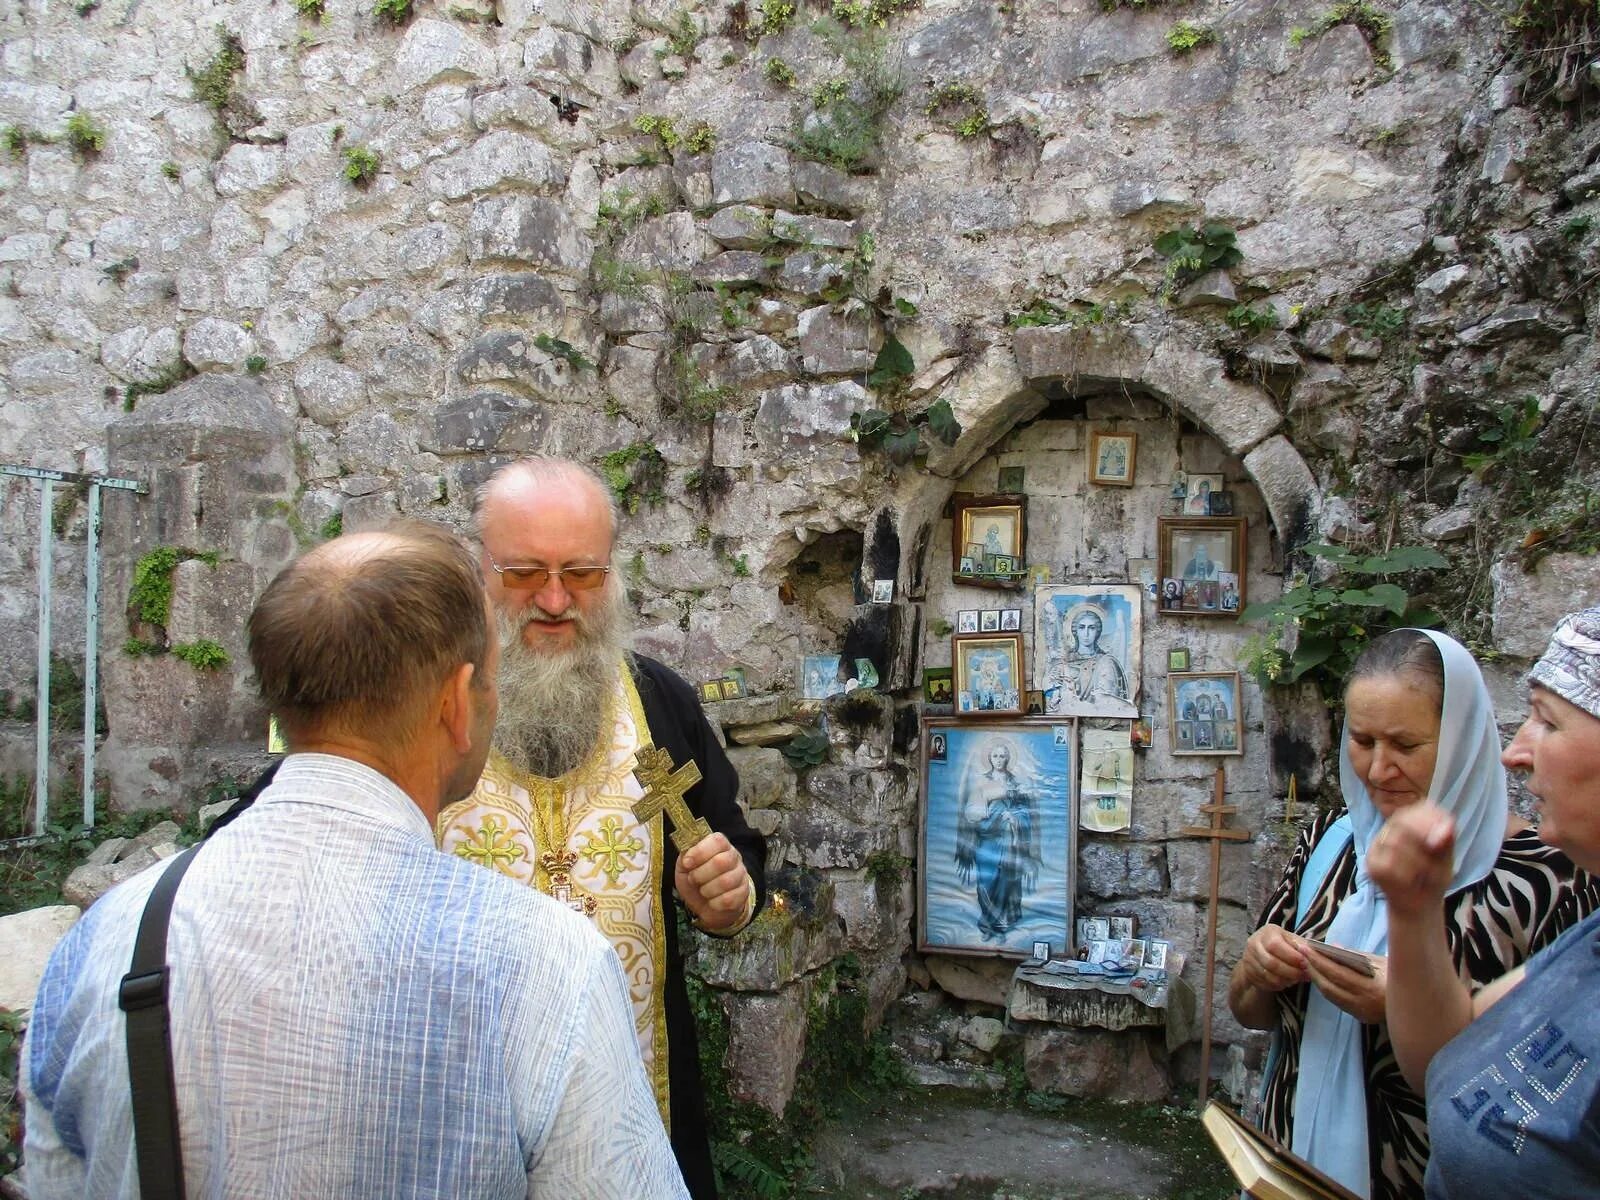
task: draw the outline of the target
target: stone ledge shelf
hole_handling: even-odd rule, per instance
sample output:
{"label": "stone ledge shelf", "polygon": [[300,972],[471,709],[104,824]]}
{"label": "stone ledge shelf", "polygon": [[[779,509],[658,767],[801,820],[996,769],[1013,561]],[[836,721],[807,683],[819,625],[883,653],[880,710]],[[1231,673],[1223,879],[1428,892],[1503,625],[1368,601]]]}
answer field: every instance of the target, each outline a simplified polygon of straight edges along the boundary
{"label": "stone ledge shelf", "polygon": [[1012,1022],[1028,1022],[1079,1028],[1091,1027],[1115,1032],[1131,1029],[1165,1028],[1169,1050],[1193,1038],[1195,998],[1191,986],[1181,978],[1171,977],[1160,1003],[1150,1003],[1135,997],[1124,983],[1110,989],[1087,980],[1074,981],[1058,976],[1040,976],[1028,967],[1018,967],[1013,977],[1007,1003],[1007,1014]]}

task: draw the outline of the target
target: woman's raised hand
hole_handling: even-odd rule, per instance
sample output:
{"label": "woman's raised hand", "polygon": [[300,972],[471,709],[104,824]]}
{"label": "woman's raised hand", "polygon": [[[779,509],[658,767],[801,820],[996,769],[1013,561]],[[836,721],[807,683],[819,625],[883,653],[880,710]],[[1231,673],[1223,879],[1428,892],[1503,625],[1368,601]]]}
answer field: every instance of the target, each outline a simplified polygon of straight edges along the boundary
{"label": "woman's raised hand", "polygon": [[1367,850],[1365,865],[1370,878],[1385,894],[1392,917],[1408,918],[1431,917],[1438,913],[1451,876],[1455,835],[1454,821],[1446,811],[1425,803],[1400,808],[1382,827]]}

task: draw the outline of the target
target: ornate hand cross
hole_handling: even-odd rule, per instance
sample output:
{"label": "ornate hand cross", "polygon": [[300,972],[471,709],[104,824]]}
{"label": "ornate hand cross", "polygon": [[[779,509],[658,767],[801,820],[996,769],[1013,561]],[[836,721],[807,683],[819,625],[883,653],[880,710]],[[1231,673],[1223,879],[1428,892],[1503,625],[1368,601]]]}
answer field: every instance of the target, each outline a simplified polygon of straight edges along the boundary
{"label": "ornate hand cross", "polygon": [[701,772],[692,760],[675,769],[670,755],[666,750],[646,745],[637,752],[635,774],[646,793],[631,807],[636,819],[643,824],[664,810],[672,828],[671,839],[681,854],[712,833],[708,823],[702,818],[696,818],[686,804],[685,795],[688,789],[701,780]]}

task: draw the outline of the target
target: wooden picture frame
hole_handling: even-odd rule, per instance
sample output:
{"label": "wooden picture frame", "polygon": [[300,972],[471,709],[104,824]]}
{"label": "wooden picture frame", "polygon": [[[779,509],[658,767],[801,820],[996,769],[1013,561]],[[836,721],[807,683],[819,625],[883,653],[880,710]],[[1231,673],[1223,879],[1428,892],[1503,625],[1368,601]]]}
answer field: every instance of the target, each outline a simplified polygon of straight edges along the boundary
{"label": "wooden picture frame", "polygon": [[1242,755],[1241,678],[1239,672],[1172,672],[1167,677],[1167,711],[1171,753],[1175,756]]}
{"label": "wooden picture frame", "polygon": [[[1025,568],[1027,496],[1022,494],[1008,493],[985,495],[958,493],[951,500],[952,528],[951,540],[953,581],[969,585],[1014,590],[1022,589],[1025,581],[1015,573]],[[991,564],[994,558],[1007,559],[1005,572],[996,572]],[[972,551],[982,547],[983,559],[979,559]]]}
{"label": "wooden picture frame", "polygon": [[955,635],[952,640],[952,661],[954,673],[956,712],[963,715],[1022,714],[1026,680],[1021,633],[981,633],[977,635]]}
{"label": "wooden picture frame", "polygon": [[1161,613],[1235,618],[1245,606],[1247,551],[1247,524],[1244,517],[1170,517],[1157,519],[1159,573],[1162,580]]}
{"label": "wooden picture frame", "polygon": [[1134,485],[1137,435],[1133,433],[1105,432],[1091,432],[1089,463],[1089,482],[1100,485],[1130,487]]}
{"label": "wooden picture frame", "polygon": [[[919,807],[918,946],[919,951],[1026,959],[1040,940],[1064,948],[1072,943],[1077,852],[1076,729],[1074,721],[1023,720],[979,722],[930,717],[922,722],[922,802]],[[944,739],[944,757],[936,760],[930,752],[936,737]]]}

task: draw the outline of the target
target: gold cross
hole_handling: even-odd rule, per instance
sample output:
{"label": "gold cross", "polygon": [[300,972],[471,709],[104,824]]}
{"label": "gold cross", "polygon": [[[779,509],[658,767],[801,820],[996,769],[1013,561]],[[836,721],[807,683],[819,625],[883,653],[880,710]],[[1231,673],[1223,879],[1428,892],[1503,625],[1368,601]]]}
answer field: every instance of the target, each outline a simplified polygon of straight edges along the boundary
{"label": "gold cross", "polygon": [[496,815],[486,815],[481,827],[454,848],[457,856],[506,873],[511,865],[527,853],[524,847],[508,839],[504,822]]}
{"label": "gold cross", "polygon": [[637,752],[635,774],[646,793],[631,807],[636,818],[643,824],[664,810],[672,827],[672,841],[681,854],[712,833],[704,818],[696,818],[686,804],[685,797],[687,790],[702,779],[701,771],[692,760],[675,769],[670,755],[666,750],[647,745]]}
{"label": "gold cross", "polygon": [[622,822],[620,817],[613,815],[601,819],[599,834],[592,831],[588,834],[588,843],[581,851],[583,857],[599,865],[607,877],[610,885],[614,886],[625,869],[632,869],[635,865],[631,860],[631,856],[643,850],[645,844],[636,838],[622,833]]}
{"label": "gold cross", "polygon": [[597,901],[591,896],[574,897],[570,873],[577,860],[577,855],[570,852],[558,854],[548,851],[540,855],[539,864],[549,878],[548,894],[553,898],[570,909],[586,916],[592,916],[597,908]]}

